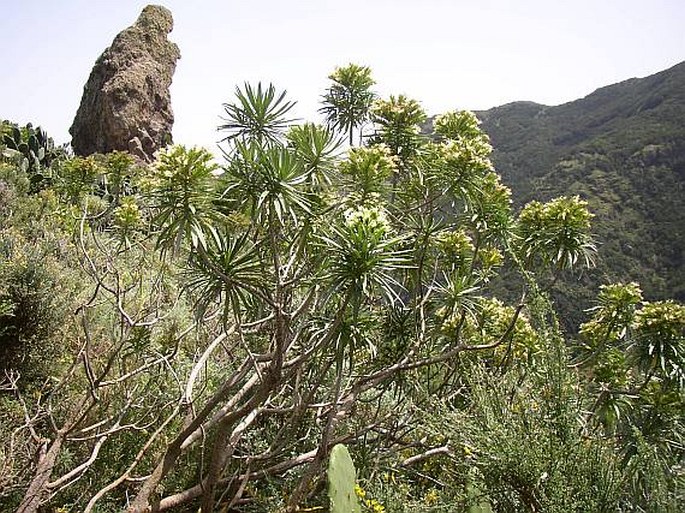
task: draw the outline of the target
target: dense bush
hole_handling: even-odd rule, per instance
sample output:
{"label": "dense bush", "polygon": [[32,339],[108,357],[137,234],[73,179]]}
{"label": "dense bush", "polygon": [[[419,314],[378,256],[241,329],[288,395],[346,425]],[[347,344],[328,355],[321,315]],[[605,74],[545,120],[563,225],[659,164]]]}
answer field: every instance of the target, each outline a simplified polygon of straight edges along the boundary
{"label": "dense bush", "polygon": [[68,241],[70,236],[61,230],[60,223],[53,218],[54,199],[50,194],[26,196],[22,189],[21,173],[10,181],[0,178],[0,190],[5,200],[3,208],[8,214],[0,224],[0,331],[0,360],[3,371],[14,370],[21,372],[26,379],[48,376],[50,367],[54,364],[54,359],[63,354],[67,348],[61,339],[61,328],[68,314],[68,309],[75,294],[74,274],[68,267],[76,262]]}

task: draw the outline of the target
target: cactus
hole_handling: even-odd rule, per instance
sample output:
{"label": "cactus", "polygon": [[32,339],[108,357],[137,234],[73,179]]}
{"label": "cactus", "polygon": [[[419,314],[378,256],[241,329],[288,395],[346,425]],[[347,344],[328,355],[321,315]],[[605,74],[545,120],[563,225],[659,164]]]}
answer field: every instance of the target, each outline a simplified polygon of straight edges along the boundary
{"label": "cactus", "polygon": [[41,127],[34,128],[29,122],[23,129],[13,125],[10,133],[5,133],[2,141],[7,148],[21,155],[20,167],[29,174],[32,185],[32,190],[38,190],[43,187],[45,183],[49,183],[51,176],[50,167],[53,161],[64,155],[64,148],[56,148],[53,141]]}
{"label": "cactus", "polygon": [[354,464],[346,447],[341,444],[337,444],[332,448],[329,461],[328,470],[328,490],[330,502],[330,513],[360,513],[360,506],[355,491],[355,484],[356,480]]}
{"label": "cactus", "polygon": [[471,505],[467,509],[467,513],[492,513],[492,509],[488,500],[481,493],[474,479],[473,472],[467,478],[466,487],[466,491],[468,499]]}

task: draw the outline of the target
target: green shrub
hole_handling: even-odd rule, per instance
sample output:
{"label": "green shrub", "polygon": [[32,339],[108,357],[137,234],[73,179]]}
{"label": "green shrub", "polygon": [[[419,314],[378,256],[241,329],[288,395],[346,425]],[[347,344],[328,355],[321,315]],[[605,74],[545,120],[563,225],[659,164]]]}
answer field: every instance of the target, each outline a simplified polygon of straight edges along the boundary
{"label": "green shrub", "polygon": [[50,342],[62,321],[64,310],[57,292],[61,280],[59,267],[37,247],[23,244],[20,238],[4,232],[0,237],[0,363],[3,370],[14,369],[29,377],[41,373],[43,365],[48,363],[58,352],[58,347]]}

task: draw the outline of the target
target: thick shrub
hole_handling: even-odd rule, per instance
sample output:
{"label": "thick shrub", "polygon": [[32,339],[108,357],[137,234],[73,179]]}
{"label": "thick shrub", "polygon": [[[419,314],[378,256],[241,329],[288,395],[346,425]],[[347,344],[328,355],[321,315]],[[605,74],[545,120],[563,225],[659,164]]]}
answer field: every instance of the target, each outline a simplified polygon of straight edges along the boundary
{"label": "thick shrub", "polygon": [[36,247],[23,246],[19,238],[9,233],[5,233],[0,236],[0,249],[2,256],[0,262],[0,303],[3,307],[0,311],[0,365],[5,369],[13,368],[19,370],[24,374],[34,374],[38,369],[33,367],[39,364],[39,360],[47,360],[54,356],[57,348],[48,341],[61,322],[63,313],[56,290],[58,290],[59,272],[55,264]]}

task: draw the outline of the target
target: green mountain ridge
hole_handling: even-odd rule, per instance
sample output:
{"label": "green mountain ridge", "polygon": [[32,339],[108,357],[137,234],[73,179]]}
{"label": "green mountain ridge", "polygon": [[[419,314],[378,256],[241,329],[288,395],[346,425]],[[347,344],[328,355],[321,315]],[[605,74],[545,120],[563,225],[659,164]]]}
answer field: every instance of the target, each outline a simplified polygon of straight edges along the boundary
{"label": "green mountain ridge", "polygon": [[685,271],[683,267],[685,212],[683,201],[685,185],[685,61],[669,69],[648,77],[631,79],[599,89],[584,98],[557,106],[547,106],[529,102],[515,102],[477,113],[494,147],[493,161],[504,182],[511,187],[517,208],[531,200],[546,201],[559,195],[578,195],[585,199],[596,216],[593,225],[599,247],[598,267],[576,281],[561,284],[568,296],[582,302],[595,294],[599,284],[610,281],[639,281],[648,297],[655,299],[674,297],[682,301],[685,297]]}

